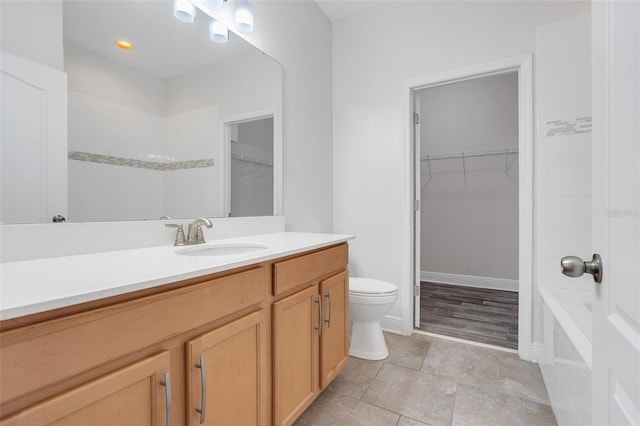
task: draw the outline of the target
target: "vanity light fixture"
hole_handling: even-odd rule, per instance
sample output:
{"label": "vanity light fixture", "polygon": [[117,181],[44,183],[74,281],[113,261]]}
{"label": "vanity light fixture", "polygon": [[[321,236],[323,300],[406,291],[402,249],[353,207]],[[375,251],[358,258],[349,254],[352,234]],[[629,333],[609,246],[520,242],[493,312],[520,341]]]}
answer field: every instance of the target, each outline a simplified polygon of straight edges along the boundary
{"label": "vanity light fixture", "polygon": [[211,40],[220,43],[224,43],[228,41],[229,36],[229,32],[228,28],[219,21],[213,18],[212,17],[209,27],[209,33]]}
{"label": "vanity light fixture", "polygon": [[[236,29],[240,32],[245,33],[252,32],[254,27],[254,18],[253,9],[248,0],[236,0],[234,17]],[[196,6],[189,0],[174,0],[173,6],[174,12],[174,16],[182,22],[194,22],[196,14]],[[228,41],[228,28],[212,17],[209,29],[210,38],[215,42],[223,43]],[[220,9],[227,0],[201,0],[201,4],[205,5],[211,9]]]}
{"label": "vanity light fixture", "polygon": [[174,0],[173,9],[175,17],[180,21],[189,23],[194,22],[196,13],[196,9],[194,5],[188,0]]}
{"label": "vanity light fixture", "polygon": [[235,24],[238,31],[244,33],[248,33],[253,31],[254,23],[254,19],[253,10],[248,0],[237,0],[235,8]]}
{"label": "vanity light fixture", "polygon": [[214,9],[218,9],[222,8],[224,1],[227,1],[225,0],[204,0],[204,4],[208,7]]}

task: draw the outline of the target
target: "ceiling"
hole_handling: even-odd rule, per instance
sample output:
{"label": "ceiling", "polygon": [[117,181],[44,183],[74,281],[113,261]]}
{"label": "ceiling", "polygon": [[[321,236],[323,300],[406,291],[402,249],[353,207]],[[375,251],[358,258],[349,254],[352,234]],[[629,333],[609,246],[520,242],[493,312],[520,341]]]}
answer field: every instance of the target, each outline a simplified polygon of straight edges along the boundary
{"label": "ceiling", "polygon": [[332,22],[360,14],[374,7],[379,3],[378,1],[360,0],[315,0],[318,5],[329,18]]}

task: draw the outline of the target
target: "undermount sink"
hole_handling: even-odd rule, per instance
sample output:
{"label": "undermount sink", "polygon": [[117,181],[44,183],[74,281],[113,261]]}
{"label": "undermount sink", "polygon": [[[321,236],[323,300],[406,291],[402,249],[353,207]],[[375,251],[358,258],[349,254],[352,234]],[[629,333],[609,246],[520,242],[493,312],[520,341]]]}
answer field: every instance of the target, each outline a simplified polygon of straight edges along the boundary
{"label": "undermount sink", "polygon": [[188,247],[177,250],[175,253],[179,255],[192,256],[219,256],[244,254],[269,248],[269,244],[250,242],[239,242],[237,243],[209,243],[201,245]]}

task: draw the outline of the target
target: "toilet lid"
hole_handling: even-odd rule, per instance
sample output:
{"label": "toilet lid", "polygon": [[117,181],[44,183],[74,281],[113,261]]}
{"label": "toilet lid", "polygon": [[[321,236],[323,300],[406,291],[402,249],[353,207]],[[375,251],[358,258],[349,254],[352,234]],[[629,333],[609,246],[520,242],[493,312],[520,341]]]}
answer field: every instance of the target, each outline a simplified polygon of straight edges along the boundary
{"label": "toilet lid", "polygon": [[383,281],[373,279],[365,278],[349,277],[349,292],[355,294],[381,295],[393,293],[397,292],[397,287],[390,283]]}

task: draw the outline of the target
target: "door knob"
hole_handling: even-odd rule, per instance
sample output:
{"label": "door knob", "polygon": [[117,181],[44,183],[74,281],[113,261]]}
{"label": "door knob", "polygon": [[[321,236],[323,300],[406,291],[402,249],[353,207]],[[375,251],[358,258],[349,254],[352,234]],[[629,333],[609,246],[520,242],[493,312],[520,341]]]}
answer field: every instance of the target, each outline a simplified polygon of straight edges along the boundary
{"label": "door knob", "polygon": [[601,283],[603,274],[602,261],[599,254],[593,254],[593,257],[591,261],[584,261],[580,258],[576,256],[566,256],[561,259],[561,270],[564,275],[571,277],[579,277],[586,273],[592,274],[596,283]]}

